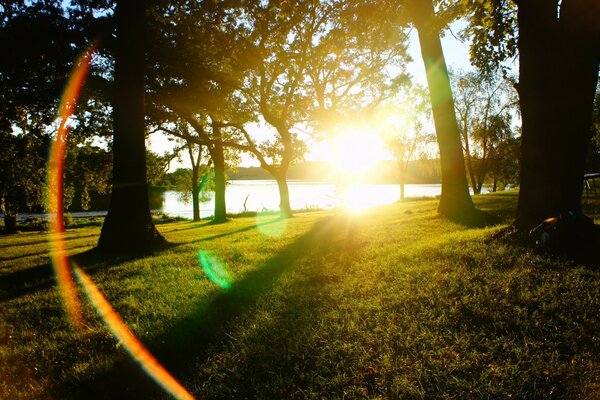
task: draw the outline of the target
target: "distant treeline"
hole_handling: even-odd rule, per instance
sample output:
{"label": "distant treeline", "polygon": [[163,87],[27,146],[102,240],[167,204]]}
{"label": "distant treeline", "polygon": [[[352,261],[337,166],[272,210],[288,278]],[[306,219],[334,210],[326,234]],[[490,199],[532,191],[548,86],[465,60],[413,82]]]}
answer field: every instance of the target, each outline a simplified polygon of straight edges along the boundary
{"label": "distant treeline", "polygon": [[[333,181],[337,179],[335,168],[332,168],[330,163],[323,161],[310,161],[291,166],[288,175],[288,179],[296,180],[326,182]],[[439,159],[414,160],[409,162],[408,167],[406,184],[437,184],[441,183],[441,172]],[[357,178],[358,181],[365,183],[374,183],[389,184],[398,183],[398,169],[396,161],[390,160],[385,160],[377,163],[371,168],[374,172]],[[273,180],[272,176],[260,167],[238,167],[235,171],[231,170],[227,171],[228,178],[232,180]]]}

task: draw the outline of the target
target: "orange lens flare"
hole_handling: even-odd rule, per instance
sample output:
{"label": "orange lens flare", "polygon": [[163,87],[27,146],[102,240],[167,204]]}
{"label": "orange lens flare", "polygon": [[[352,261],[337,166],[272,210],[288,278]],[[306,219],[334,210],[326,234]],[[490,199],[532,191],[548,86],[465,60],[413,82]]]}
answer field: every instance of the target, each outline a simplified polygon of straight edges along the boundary
{"label": "orange lens flare", "polygon": [[83,328],[83,318],[77,294],[77,287],[73,277],[72,269],[78,281],[83,288],[90,301],[114,336],[120,341],[125,349],[147,374],[151,377],[166,391],[177,399],[195,399],[192,395],[174,378],[166,370],[150,353],[133,334],[126,325],[87,274],[78,266],[70,263],[65,246],[63,191],[64,160],[68,131],[67,123],[75,108],[78,97],[89,68],[92,56],[97,47],[93,43],[77,61],[68,84],[61,100],[59,115],[59,125],[56,139],[51,149],[50,154],[48,178],[48,208],[50,216],[50,229],[49,240],[51,257],[60,293],[70,322],[77,328]]}
{"label": "orange lens flare", "polygon": [[58,115],[59,123],[56,139],[52,146],[50,153],[48,180],[48,207],[50,215],[50,234],[49,238],[52,262],[63,302],[70,321],[77,328],[81,327],[82,317],[75,286],[69,265],[64,245],[64,219],[63,190],[64,158],[66,142],[68,131],[67,123],[74,110],[84,80],[88,72],[91,58],[96,46],[92,44],[78,59],[62,97]]}
{"label": "orange lens flare", "polygon": [[164,368],[132,333],[91,279],[82,269],[75,265],[73,265],[74,272],[77,279],[84,289],[89,299],[96,309],[99,315],[111,331],[134,360],[139,363],[143,370],[161,386],[166,391],[177,399],[195,399],[192,395],[174,378]]}

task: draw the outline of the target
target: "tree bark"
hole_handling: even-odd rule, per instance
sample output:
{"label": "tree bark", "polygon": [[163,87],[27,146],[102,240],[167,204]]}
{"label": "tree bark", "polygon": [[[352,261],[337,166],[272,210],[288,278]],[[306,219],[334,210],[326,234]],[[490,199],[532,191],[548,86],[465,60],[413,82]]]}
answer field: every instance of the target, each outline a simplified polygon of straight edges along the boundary
{"label": "tree bark", "polygon": [[465,152],[466,166],[473,190],[474,193],[476,193],[476,187],[477,185],[474,170],[472,163],[472,158],[470,152],[470,147],[468,142],[468,138],[465,137]]}
{"label": "tree bark", "polygon": [[201,220],[200,213],[200,189],[201,191],[200,183],[200,179],[199,175],[200,165],[196,164],[192,164],[192,195],[193,217],[193,221],[197,222]]}
{"label": "tree bark", "polygon": [[286,178],[286,173],[276,176],[276,180],[278,187],[280,198],[280,218],[292,218],[293,214],[290,204],[289,190]]}
{"label": "tree bark", "polygon": [[405,186],[407,170],[408,166],[408,162],[400,166],[399,176],[400,196],[400,201],[404,203],[405,197]]}
{"label": "tree bark", "polygon": [[10,215],[5,213],[4,218],[4,232],[8,234],[12,234],[17,232],[17,230],[16,215]]}
{"label": "tree bark", "polygon": [[226,191],[225,166],[224,148],[221,142],[217,140],[212,147],[211,153],[211,157],[213,161],[215,185],[215,205],[213,223],[222,223],[227,221],[226,208],[226,201],[225,197]]}
{"label": "tree bark", "polygon": [[412,0],[410,4],[414,22],[418,32],[420,47],[427,78],[437,139],[439,146],[442,177],[442,189],[438,212],[447,217],[460,219],[471,214],[475,208],[469,193],[461,141],[447,69],[440,41],[440,32],[436,26],[433,4],[431,0]]}
{"label": "tree bark", "polygon": [[597,2],[582,0],[562,0],[559,17],[557,13],[557,1],[531,0],[519,3],[518,12],[519,38],[518,42],[520,67],[518,88],[522,118],[522,134],[520,186],[517,214],[514,224],[517,228],[527,231],[546,218],[568,211],[581,212],[581,202],[586,152],[590,139],[590,130],[595,89],[597,84],[600,58],[600,7]]}
{"label": "tree bark", "polygon": [[154,226],[150,213],[146,174],[144,115],[144,14],[144,1],[122,1],[117,3],[115,14],[117,37],[115,48],[115,95],[113,99],[114,138],[113,147],[113,185],[108,213],[104,222],[98,244],[100,250],[111,253],[123,253],[151,248],[166,241]]}

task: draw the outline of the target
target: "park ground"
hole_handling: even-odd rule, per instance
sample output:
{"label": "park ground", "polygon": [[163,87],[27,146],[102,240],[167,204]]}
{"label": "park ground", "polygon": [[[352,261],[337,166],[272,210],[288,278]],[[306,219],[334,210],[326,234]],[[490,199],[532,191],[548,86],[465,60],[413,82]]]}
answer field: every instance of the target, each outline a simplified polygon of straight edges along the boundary
{"label": "park ground", "polygon": [[[479,208],[501,216],[499,224],[482,228],[464,226],[438,217],[435,200],[420,200],[376,208],[356,215],[332,210],[304,213],[286,221],[273,216],[235,218],[225,224],[179,221],[157,225],[171,244],[153,253],[107,259],[88,251],[97,243],[99,225],[67,230],[65,242],[73,260],[91,276],[131,330],[197,399],[353,399],[358,398],[407,399],[600,399],[600,268],[534,250],[499,234],[515,212],[517,193],[509,192],[474,197]],[[79,293],[85,321],[79,330],[73,329],[65,314],[49,262],[47,232],[26,232],[0,237],[0,399],[169,398],[138,366],[100,320],[83,292]],[[600,223],[600,200],[588,197],[585,211]],[[207,263],[219,272],[212,281],[207,274]]]}

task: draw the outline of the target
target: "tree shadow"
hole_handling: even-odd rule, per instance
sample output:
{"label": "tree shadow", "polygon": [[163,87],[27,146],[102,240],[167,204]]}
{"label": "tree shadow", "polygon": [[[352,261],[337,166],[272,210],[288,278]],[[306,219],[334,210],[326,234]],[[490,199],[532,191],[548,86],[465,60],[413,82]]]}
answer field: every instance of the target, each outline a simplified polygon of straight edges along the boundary
{"label": "tree shadow", "polygon": [[274,218],[272,220],[255,224],[247,227],[236,230],[203,238],[194,240],[190,242],[185,242],[184,244],[203,242],[221,238],[245,232],[254,230],[267,225],[281,221],[279,218]]}
{"label": "tree shadow", "polygon": [[443,217],[453,222],[469,228],[482,228],[497,225],[506,221],[498,215],[476,208],[471,210]]}
{"label": "tree shadow", "polygon": [[211,221],[199,221],[197,222],[190,222],[187,227],[183,228],[176,228],[169,230],[161,230],[161,234],[167,234],[173,232],[179,232],[183,231],[196,229],[211,225]]}
{"label": "tree shadow", "polygon": [[[229,289],[216,293],[209,301],[198,303],[195,311],[180,320],[165,333],[157,337],[147,346],[166,368],[176,377],[189,381],[197,377],[196,366],[211,357],[214,352],[224,348],[227,344],[225,339],[234,326],[243,318],[252,318],[258,300],[264,295],[271,292],[284,273],[292,271],[300,260],[306,257],[320,257],[340,250],[341,245],[347,250],[356,248],[351,240],[353,233],[348,216],[339,215],[325,218],[316,223],[310,231],[302,235],[276,255],[232,285]],[[59,394],[74,393],[83,398],[131,398],[132,394],[140,398],[160,397],[160,391],[157,385],[141,372],[139,366],[122,355],[111,369],[97,374],[85,382],[69,382],[56,388]],[[287,310],[304,310],[312,315],[320,308],[328,305],[315,303],[316,295],[329,279],[319,277],[316,268],[312,272],[318,276],[308,277],[302,274],[305,283],[294,281],[293,285],[302,285],[303,296],[287,300],[283,313]],[[266,329],[274,335],[281,335],[292,330],[309,329],[295,324],[284,328],[277,326],[261,327],[262,332]],[[257,336],[264,338],[263,333]]]}
{"label": "tree shadow", "polygon": [[[48,244],[48,237],[47,239],[48,232],[38,232],[44,235],[44,239],[36,241],[25,241],[17,243],[12,243],[0,245],[0,249],[12,247],[17,246],[24,244],[31,246],[41,244]],[[73,236],[69,236],[62,239],[66,242],[77,239],[77,240],[84,239],[92,237],[97,237],[97,234],[89,234],[91,235]]]}
{"label": "tree shadow", "polygon": [[22,296],[52,287],[55,283],[54,271],[52,267],[51,263],[44,264],[25,269],[19,270],[6,274],[0,276],[0,301],[9,301]]}
{"label": "tree shadow", "polygon": [[[10,272],[0,275],[0,300],[7,301],[15,299],[32,293],[50,288],[56,284],[55,272],[51,262],[49,262],[31,267]],[[113,255],[104,253],[95,248],[70,256],[69,259],[80,265],[86,266],[86,270],[92,272],[100,268],[110,268],[117,267],[121,264],[126,262],[154,256],[159,253],[170,249],[178,245],[170,243],[165,243],[150,250],[142,250],[123,255]],[[31,254],[9,258],[13,260],[30,256],[46,254],[50,255],[49,251],[41,253]],[[76,250],[77,248],[88,247],[88,245],[70,247],[68,251]]]}

